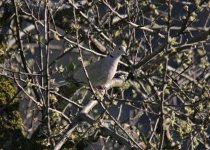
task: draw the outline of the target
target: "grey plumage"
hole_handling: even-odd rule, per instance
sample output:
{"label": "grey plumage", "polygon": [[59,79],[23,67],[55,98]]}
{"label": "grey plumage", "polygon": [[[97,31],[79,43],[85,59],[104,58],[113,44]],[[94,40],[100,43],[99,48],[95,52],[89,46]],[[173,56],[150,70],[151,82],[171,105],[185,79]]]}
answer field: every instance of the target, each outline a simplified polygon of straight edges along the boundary
{"label": "grey plumage", "polygon": [[[94,88],[102,87],[106,87],[106,83],[107,85],[113,78],[117,70],[117,68],[121,55],[125,53],[125,47],[121,46],[116,46],[114,51],[111,54],[104,58],[100,59],[100,60],[90,64],[91,65],[86,66],[85,68],[88,74],[90,81]],[[85,73],[83,68],[82,67],[75,71],[75,72],[73,75],[73,80],[74,80],[79,83],[89,84]],[[60,83],[63,85],[66,83],[61,81]]]}

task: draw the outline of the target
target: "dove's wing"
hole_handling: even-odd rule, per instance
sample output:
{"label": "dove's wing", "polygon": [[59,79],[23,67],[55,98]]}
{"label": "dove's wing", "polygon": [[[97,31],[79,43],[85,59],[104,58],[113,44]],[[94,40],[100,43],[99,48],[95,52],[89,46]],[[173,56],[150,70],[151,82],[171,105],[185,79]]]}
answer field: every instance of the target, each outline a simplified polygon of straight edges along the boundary
{"label": "dove's wing", "polygon": [[[93,85],[94,86],[98,86],[105,83],[107,79],[107,76],[109,72],[109,66],[111,66],[111,59],[110,61],[109,57],[105,57],[107,58],[104,58],[87,66],[86,69],[90,80]],[[79,70],[74,73],[73,78],[78,82],[84,83],[88,83],[88,81],[83,68],[80,68]]]}
{"label": "dove's wing", "polygon": [[[94,87],[101,86],[103,86],[112,80],[116,72],[118,64],[120,57],[124,52],[125,54],[125,48],[121,46],[117,46],[113,52],[112,55],[110,55],[98,61],[87,66],[86,68],[89,78],[91,82]],[[88,81],[83,68],[78,69],[73,75],[73,77],[77,82],[82,83],[88,83]]]}

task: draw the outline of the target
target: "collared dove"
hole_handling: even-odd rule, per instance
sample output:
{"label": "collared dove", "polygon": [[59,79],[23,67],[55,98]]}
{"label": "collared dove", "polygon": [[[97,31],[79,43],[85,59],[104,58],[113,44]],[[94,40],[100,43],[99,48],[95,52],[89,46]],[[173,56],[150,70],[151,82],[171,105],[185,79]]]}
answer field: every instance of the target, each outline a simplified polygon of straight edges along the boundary
{"label": "collared dove", "polygon": [[[125,47],[121,46],[116,46],[114,50],[111,54],[104,58],[100,59],[100,60],[90,64],[84,68],[86,69],[86,70],[91,83],[93,87],[98,89],[102,89],[106,88],[106,84],[108,84],[113,78],[116,73],[118,64],[120,59],[121,55],[126,53],[125,51]],[[73,73],[73,80],[77,81],[75,82],[81,83],[88,84],[88,80],[83,68],[81,67]],[[59,86],[62,86],[67,84],[68,83],[64,81],[60,81],[62,82],[58,83]]]}

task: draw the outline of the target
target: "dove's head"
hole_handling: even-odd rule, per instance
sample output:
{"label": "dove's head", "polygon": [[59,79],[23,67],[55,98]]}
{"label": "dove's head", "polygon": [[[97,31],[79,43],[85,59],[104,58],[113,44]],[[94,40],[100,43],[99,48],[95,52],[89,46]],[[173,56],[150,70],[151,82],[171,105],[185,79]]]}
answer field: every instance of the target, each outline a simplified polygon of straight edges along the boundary
{"label": "dove's head", "polygon": [[126,47],[122,46],[116,46],[112,54],[113,56],[118,57],[124,54],[126,54]]}

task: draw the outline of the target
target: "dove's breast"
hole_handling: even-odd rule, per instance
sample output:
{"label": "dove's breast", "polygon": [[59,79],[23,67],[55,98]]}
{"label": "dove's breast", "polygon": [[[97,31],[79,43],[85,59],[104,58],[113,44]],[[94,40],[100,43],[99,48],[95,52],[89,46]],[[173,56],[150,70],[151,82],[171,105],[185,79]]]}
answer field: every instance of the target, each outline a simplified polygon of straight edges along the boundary
{"label": "dove's breast", "polygon": [[[113,78],[116,72],[118,63],[120,58],[108,57],[96,62],[91,64],[86,67],[86,70],[88,74],[89,78],[91,82],[94,87],[105,85],[110,82]],[[79,70],[74,73],[74,79],[79,82],[88,84],[88,81],[83,68],[80,68]]]}
{"label": "dove's breast", "polygon": [[110,59],[107,63],[103,69],[103,71],[105,72],[104,75],[103,79],[104,77],[104,84],[105,84],[111,81],[115,75],[117,68],[119,59],[118,61],[118,59],[110,58]]}

